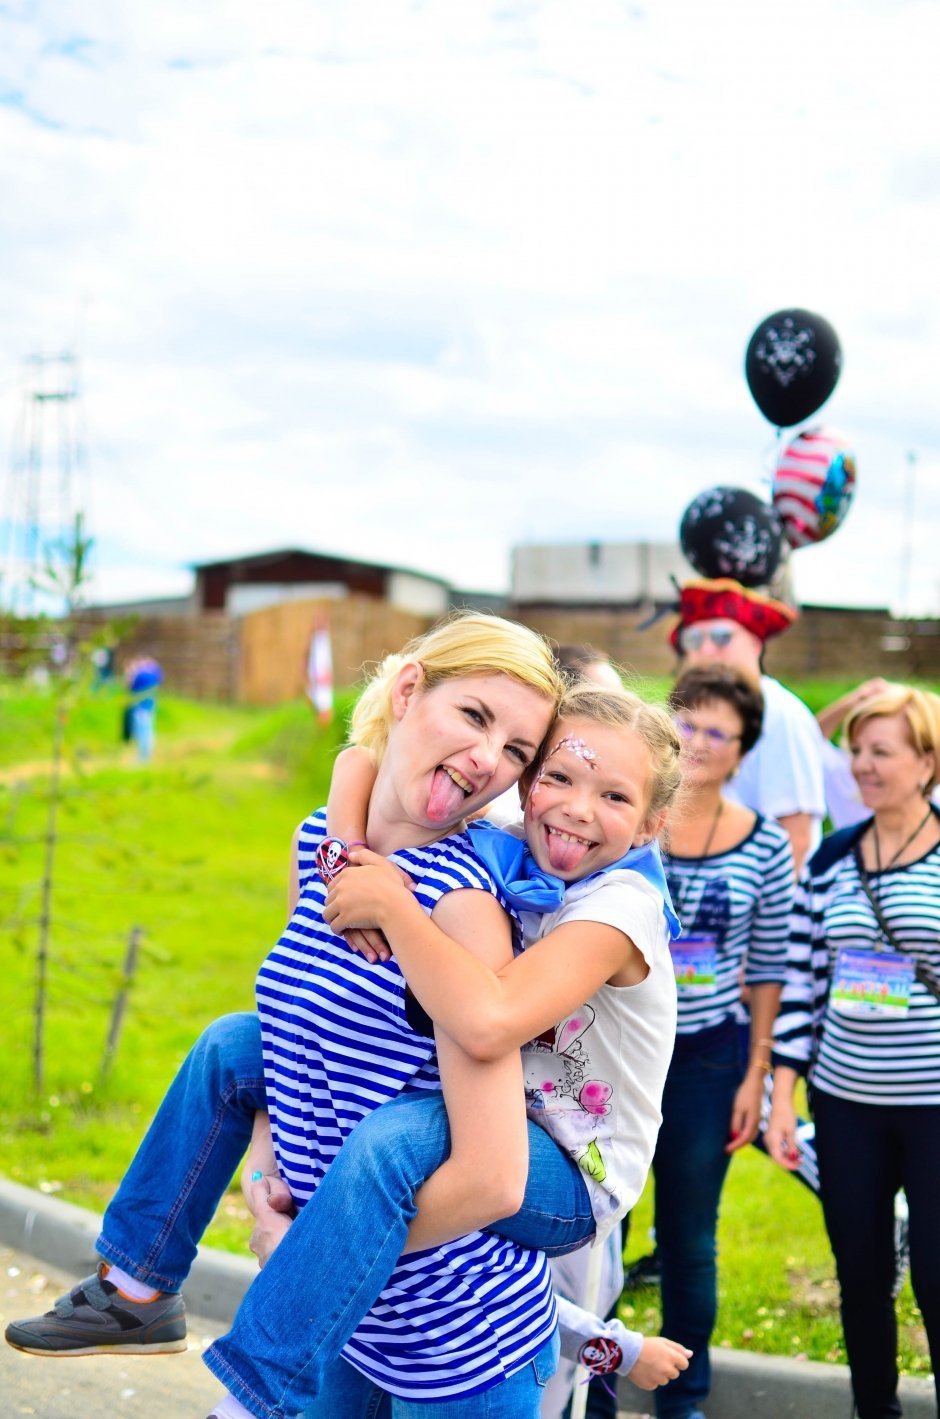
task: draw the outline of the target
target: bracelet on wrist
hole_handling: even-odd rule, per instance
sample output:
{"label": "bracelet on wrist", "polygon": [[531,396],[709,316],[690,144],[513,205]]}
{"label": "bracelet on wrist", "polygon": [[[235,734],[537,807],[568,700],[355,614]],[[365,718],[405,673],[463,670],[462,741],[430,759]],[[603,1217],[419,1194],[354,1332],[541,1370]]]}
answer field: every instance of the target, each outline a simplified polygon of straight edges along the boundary
{"label": "bracelet on wrist", "polygon": [[768,1062],[756,1058],[752,1058],[750,1061],[749,1067],[755,1067],[766,1073],[772,1072],[772,1065]]}

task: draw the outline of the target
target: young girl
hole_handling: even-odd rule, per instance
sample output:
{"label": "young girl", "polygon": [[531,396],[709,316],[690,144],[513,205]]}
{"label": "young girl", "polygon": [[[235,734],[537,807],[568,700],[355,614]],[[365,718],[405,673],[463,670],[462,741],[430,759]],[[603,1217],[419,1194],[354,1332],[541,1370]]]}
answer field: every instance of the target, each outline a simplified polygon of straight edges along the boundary
{"label": "young girl", "polygon": [[[302,1217],[330,1240],[330,1318],[321,1326],[314,1316],[313,1356],[335,1354],[377,1295],[399,1253],[431,1246],[471,1222],[553,1255],[602,1235],[634,1204],[644,1184],[660,1120],[659,1104],[675,1031],[675,985],[668,944],[676,929],[655,841],[678,783],[679,741],[667,715],[626,692],[590,688],[569,691],[537,772],[529,775],[524,841],[482,825],[470,825],[475,848],[521,918],[525,949],[505,970],[476,972],[465,949],[428,923],[398,867],[361,847],[349,852],[356,871],[341,871],[328,892],[324,916],[336,932],[363,927],[382,929],[418,1001],[441,1028],[482,1064],[521,1044],[530,1127],[530,1173],[521,1209],[498,1222],[478,1216],[497,1159],[463,1145],[459,1103],[449,1097],[450,1137],[441,1099],[407,1093],[363,1120],[347,1141]],[[630,1335],[621,1371],[645,1388],[664,1383],[686,1366],[688,1352],[669,1341]],[[370,770],[353,750],[337,769],[345,793],[368,798]],[[416,1189],[446,1158],[453,1182],[439,1208],[429,1186]],[[277,1165],[272,1152],[263,1158],[263,1134],[258,1129],[252,1162],[268,1176],[254,1187],[264,1190]],[[330,818],[355,830],[356,814],[331,794]],[[273,1215],[270,1247],[291,1222]],[[388,953],[373,937],[367,949],[374,958]]]}

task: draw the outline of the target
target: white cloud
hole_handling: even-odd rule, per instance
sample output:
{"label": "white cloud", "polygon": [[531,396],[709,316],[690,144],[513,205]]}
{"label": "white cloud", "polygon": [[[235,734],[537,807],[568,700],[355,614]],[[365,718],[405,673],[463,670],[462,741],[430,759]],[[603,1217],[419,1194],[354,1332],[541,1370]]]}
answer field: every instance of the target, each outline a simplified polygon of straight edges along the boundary
{"label": "white cloud", "polygon": [[[836,0],[755,6],[569,4],[556,0],[494,6],[376,0],[294,0],[263,11],[250,4],[43,0],[0,18],[0,156],[5,327],[0,356],[0,420],[15,427],[20,357],[81,339],[102,590],[127,587],[137,558],[143,591],[183,563],[294,542],[417,566],[471,586],[504,587],[514,540],[673,535],[688,499],[714,481],[767,489],[774,435],[752,404],[741,371],[749,332],[769,311],[798,303],[829,316],[846,352],[843,379],[821,418],[851,436],[860,462],[857,504],[836,537],[794,558],[797,586],[808,599],[893,600],[900,584],[892,546],[913,548],[909,588],[922,607],[940,604],[930,553],[940,527],[940,444],[934,410],[940,324],[934,267],[940,234],[940,151],[932,100],[940,23],[934,4]],[[918,452],[916,526],[904,529],[906,454]]]}

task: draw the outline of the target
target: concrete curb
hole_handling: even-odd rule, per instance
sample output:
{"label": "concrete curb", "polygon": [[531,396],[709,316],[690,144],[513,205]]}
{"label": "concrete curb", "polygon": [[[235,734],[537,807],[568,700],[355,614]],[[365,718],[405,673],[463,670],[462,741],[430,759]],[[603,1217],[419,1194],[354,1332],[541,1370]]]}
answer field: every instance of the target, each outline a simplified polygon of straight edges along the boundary
{"label": "concrete curb", "polygon": [[[708,1403],[708,1419],[850,1419],[852,1410],[848,1369],[843,1366],[760,1355],[718,1348],[712,1351],[713,1386]],[[97,1262],[95,1246],[101,1218],[81,1208],[0,1178],[0,1243],[22,1250],[37,1260],[60,1268],[80,1278],[93,1270]],[[256,1270],[254,1261],[203,1247],[192,1268],[185,1292],[188,1307],[196,1314],[228,1325]],[[937,1419],[934,1384],[930,1380],[902,1379],[899,1394],[906,1419]],[[654,1410],[653,1396],[623,1381],[619,1387],[621,1414],[646,1415]]]}
{"label": "concrete curb", "polygon": [[[94,1272],[98,1260],[95,1245],[101,1226],[100,1215],[0,1178],[0,1242],[19,1249],[40,1261],[57,1266],[79,1278]],[[193,1265],[185,1289],[186,1305],[197,1315],[229,1325],[241,1299],[257,1270],[254,1260],[203,1247]]]}

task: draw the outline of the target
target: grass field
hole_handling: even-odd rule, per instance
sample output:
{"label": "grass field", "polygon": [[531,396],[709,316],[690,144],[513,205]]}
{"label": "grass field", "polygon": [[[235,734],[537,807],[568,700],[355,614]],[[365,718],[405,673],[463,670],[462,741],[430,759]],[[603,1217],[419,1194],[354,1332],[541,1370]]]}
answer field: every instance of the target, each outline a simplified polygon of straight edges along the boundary
{"label": "grass field", "polygon": [[[46,762],[53,713],[48,697],[0,686],[0,948],[6,1008],[0,1018],[0,1174],[98,1211],[106,1204],[178,1062],[205,1023],[228,1010],[251,1008],[255,969],[283,923],[288,847],[296,822],[325,796],[332,756],[342,734],[342,722],[323,732],[302,703],[268,711],[200,704],[166,697],[160,705],[157,756],[152,767],[141,768],[117,741],[120,699],[93,698],[75,713],[68,729],[72,759],[61,814],[49,981],[46,1076],[39,1096],[31,1088],[36,929],[47,791]],[[714,1343],[821,1359],[842,1360],[832,1263],[817,1202],[806,1190],[752,1149],[731,1165],[720,1230],[721,1305]],[[143,931],[143,952],[116,1058],[106,1080],[101,1077],[101,1062],[128,933],[134,925]],[[906,1373],[923,1374],[930,1368],[920,1320],[908,1285],[901,1296],[900,1360]],[[225,1198],[207,1242],[246,1253],[247,1213],[235,1191]],[[658,1325],[655,1291],[636,1292],[623,1314],[636,1328],[653,1331]],[[634,1211],[627,1259],[649,1250],[649,1193]],[[823,704],[846,687],[816,684],[803,689],[813,704]]]}

